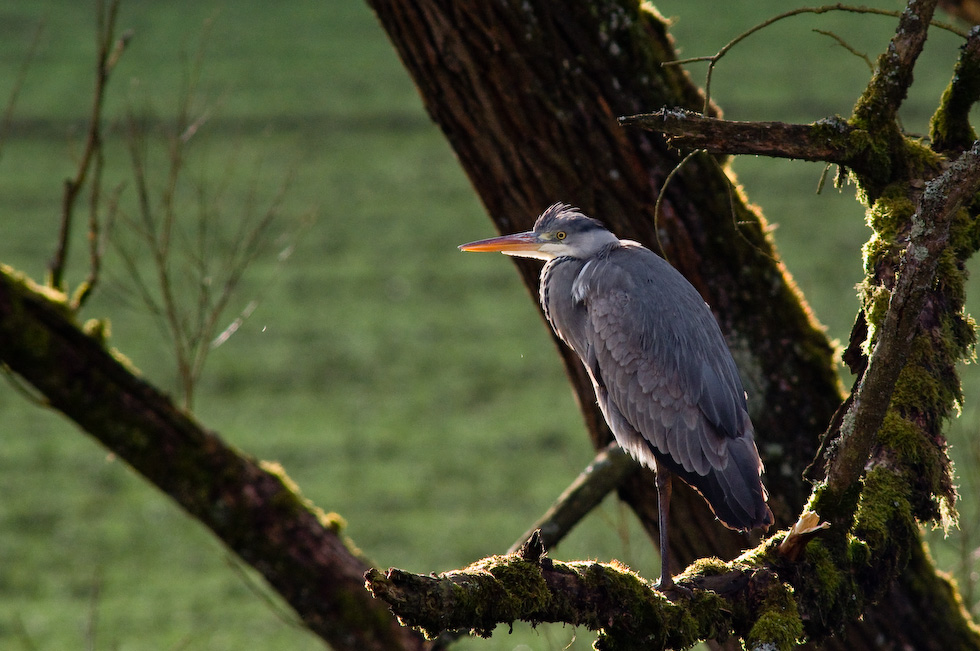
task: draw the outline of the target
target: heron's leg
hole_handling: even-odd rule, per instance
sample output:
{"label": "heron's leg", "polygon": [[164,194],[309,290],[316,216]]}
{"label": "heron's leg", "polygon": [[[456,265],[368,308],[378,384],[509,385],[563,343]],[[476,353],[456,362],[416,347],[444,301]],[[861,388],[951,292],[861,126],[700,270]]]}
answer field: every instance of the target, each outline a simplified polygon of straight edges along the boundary
{"label": "heron's leg", "polygon": [[668,526],[670,499],[672,487],[671,483],[672,475],[663,465],[658,463],[656,470],[656,483],[658,494],[659,531],[661,563],[662,561],[661,577],[657,587],[662,590],[668,589],[673,586],[673,580],[670,571],[669,559]]}

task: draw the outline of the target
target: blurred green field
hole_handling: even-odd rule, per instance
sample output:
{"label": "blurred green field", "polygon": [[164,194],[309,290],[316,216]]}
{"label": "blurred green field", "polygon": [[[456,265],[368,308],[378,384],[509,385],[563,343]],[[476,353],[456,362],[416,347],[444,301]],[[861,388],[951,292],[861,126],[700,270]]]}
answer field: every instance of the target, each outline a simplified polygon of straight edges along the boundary
{"label": "blurred green field", "polygon": [[[261,208],[291,179],[268,252],[255,263],[225,317],[228,323],[254,299],[259,305],[235,336],[213,351],[194,403],[200,420],[235,445],[260,458],[279,461],[312,501],[349,519],[348,535],[378,564],[425,572],[451,569],[508,547],[593,456],[548,333],[509,263],[497,256],[460,256],[455,245],[492,233],[478,201],[367,6],[354,0],[323,2],[127,2],[118,23],[135,34],[114,76],[105,113],[110,126],[105,187],[122,184],[121,205],[132,212],[133,192],[121,123],[128,108],[169,119],[194,52],[205,38],[204,71],[193,107],[212,115],[191,143],[191,180],[211,186],[229,178],[229,199],[220,217],[231,230],[247,209],[238,196],[254,189]],[[60,416],[32,405],[6,382],[0,389],[0,638],[2,649],[321,649],[257,580],[196,523]],[[48,1],[0,8],[0,99],[8,97],[38,25],[44,28],[0,153],[0,260],[41,279],[53,249],[63,180],[72,174],[85,129],[94,65],[94,13],[88,3]],[[847,114],[869,75],[864,63],[812,27],[834,31],[874,57],[891,35],[889,18],[831,14],[786,21],[744,43],[717,67],[712,93],[730,118],[811,121],[832,113]],[[860,277],[860,246],[868,233],[851,188],[815,195],[820,165],[741,158],[734,165],[745,188],[777,228],[775,238],[793,274],[832,338],[845,339],[857,305],[853,286]],[[167,340],[130,294],[118,255],[108,254],[105,282],[83,314],[112,321],[112,342],[158,385],[175,391],[175,377]],[[556,558],[617,558],[650,577],[658,572],[655,552],[622,508],[610,500],[555,551]],[[729,4],[722,22],[712,1],[657,3],[664,14],[677,17],[675,32],[686,56],[712,53],[738,32],[787,7],[778,1]],[[917,84],[903,117],[907,129],[922,133],[947,77],[959,40],[936,31],[917,72]],[[978,377],[973,366],[965,368],[967,403],[951,429],[962,486],[963,523],[977,522],[975,462],[968,451],[977,429]],[[588,649],[593,636],[567,627],[517,627],[460,649]],[[968,586],[978,567],[961,560],[980,540],[955,533],[932,543],[940,563]],[[69,277],[76,284],[87,270],[80,238]],[[194,185],[180,198],[193,213]],[[292,242],[296,250],[282,263],[276,255]],[[688,66],[699,82],[704,68]]]}

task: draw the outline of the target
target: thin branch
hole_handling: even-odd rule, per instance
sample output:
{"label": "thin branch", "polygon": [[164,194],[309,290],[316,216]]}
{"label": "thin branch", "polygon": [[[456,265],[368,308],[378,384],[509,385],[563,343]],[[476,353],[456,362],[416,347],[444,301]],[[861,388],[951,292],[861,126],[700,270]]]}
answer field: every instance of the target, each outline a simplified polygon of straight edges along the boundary
{"label": "thin branch", "polygon": [[[659,189],[654,207],[654,231],[658,248],[657,253],[669,261],[669,257],[664,247],[660,237],[660,230],[659,226],[664,200],[667,195],[667,188],[683,167],[687,163],[702,150],[695,149],[689,153],[672,168],[665,178]],[[622,123],[624,118],[618,119]]]}
{"label": "thin branch", "polygon": [[854,120],[871,128],[875,125],[883,126],[894,122],[900,107],[904,101],[913,79],[913,68],[926,40],[937,0],[910,0],[906,8],[901,14],[898,25],[886,51],[879,56],[875,73],[854,109]]}
{"label": "thin branch", "polygon": [[215,433],[203,427],[164,394],[138,376],[100,342],[80,331],[64,302],[52,301],[51,293],[0,267],[0,361],[36,388],[58,409],[214,532],[228,547],[261,573],[303,619],[305,625],[337,649],[422,649],[420,636],[399,626],[383,605],[376,602],[363,590],[363,573],[369,568],[362,558],[350,549],[341,533],[341,520],[314,507],[277,465],[257,461],[228,446]]}
{"label": "thin branch", "polygon": [[832,31],[819,29],[813,29],[814,32],[828,37],[832,39],[841,47],[864,62],[870,71],[874,72],[874,64],[870,57],[865,53],[859,51],[840,36]]}
{"label": "thin branch", "polygon": [[954,68],[952,79],[942,96],[940,104],[930,123],[930,132],[933,150],[941,152],[961,151],[969,147],[971,142],[976,139],[976,134],[970,122],[970,110],[980,99],[980,24],[971,29],[968,39]]}
{"label": "thin branch", "polygon": [[[705,94],[705,103],[702,113],[707,115],[711,99],[710,92],[711,83],[714,67],[729,51],[739,43],[755,33],[781,20],[803,14],[821,14],[834,11],[842,11],[861,14],[872,14],[895,17],[900,16],[900,12],[882,9],[837,3],[833,5],[826,5],[818,7],[804,7],[791,10],[772,17],[743,32],[730,41],[713,55],[688,58],[665,62],[661,65],[679,65],[696,62],[709,62],[704,88]],[[965,33],[946,23],[936,22],[931,22],[931,24],[966,38]]]}
{"label": "thin branch", "polygon": [[514,553],[526,544],[537,531],[544,549],[552,549],[590,512],[611,492],[615,490],[624,480],[639,469],[638,464],[630,458],[618,444],[613,442],[599,452],[591,463],[559,497],[543,516],[509,549],[507,553]]}
{"label": "thin branch", "polygon": [[95,86],[86,143],[74,178],[65,181],[61,210],[61,219],[57,247],[48,272],[48,285],[56,289],[64,290],[65,274],[69,249],[74,209],[79,194],[93,166],[97,167],[102,145],[102,111],[109,77],[132,33],[128,32],[113,43],[113,37],[120,0],[112,0],[107,9],[101,1],[97,10],[98,20],[97,33],[98,49]]}

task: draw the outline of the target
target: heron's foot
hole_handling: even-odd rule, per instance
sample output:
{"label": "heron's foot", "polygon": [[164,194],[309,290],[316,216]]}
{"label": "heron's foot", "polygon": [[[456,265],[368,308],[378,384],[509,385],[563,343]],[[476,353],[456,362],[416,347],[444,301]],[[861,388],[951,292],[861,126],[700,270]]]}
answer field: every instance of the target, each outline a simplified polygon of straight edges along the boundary
{"label": "heron's foot", "polygon": [[674,601],[679,598],[689,598],[693,597],[693,592],[691,589],[674,582],[671,576],[661,577],[661,579],[655,584],[654,589],[661,593],[671,601]]}

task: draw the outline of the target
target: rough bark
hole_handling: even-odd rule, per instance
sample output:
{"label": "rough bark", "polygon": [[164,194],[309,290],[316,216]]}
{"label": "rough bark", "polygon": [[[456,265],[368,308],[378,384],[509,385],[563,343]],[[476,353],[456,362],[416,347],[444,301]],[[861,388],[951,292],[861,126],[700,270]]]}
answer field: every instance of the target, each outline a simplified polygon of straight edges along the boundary
{"label": "rough bark", "polygon": [[[633,2],[567,3],[544,2],[454,3],[443,0],[369,0],[420,90],[426,108],[447,137],[501,233],[527,229],[542,208],[557,200],[567,201],[604,220],[620,236],[639,240],[664,254],[700,290],[718,317],[745,377],[778,525],[793,521],[810,491],[801,476],[814,456],[819,437],[841,402],[827,342],[815,326],[765,235],[765,222],[734,192],[719,159],[699,154],[688,160],[662,192],[660,214],[654,217],[654,202],[679,157],[660,136],[620,127],[616,119],[666,106],[699,111],[704,99],[683,72],[659,65],[676,57],[662,21]],[[882,60],[881,69],[897,74],[876,76],[858,107],[855,120],[862,164],[868,196],[875,200],[897,174],[907,174],[914,165],[893,117],[911,82],[911,69],[925,35],[924,29],[905,29],[903,24]],[[940,594],[950,587],[943,581],[912,581],[907,570],[884,600],[848,629],[846,648],[901,647],[912,629],[931,632],[929,648],[960,648],[961,640],[929,626],[936,620],[905,609],[899,619],[890,604],[915,603],[919,589],[930,583]],[[670,543],[673,556],[684,564],[709,554],[729,559],[749,542],[719,528],[696,495],[675,493]],[[596,447],[611,439],[595,406],[590,384],[573,356],[560,349]],[[619,491],[651,533],[656,531],[656,500],[650,475],[644,472],[633,476]],[[936,576],[913,531],[912,557],[923,559],[917,574]],[[536,296],[537,265],[517,262],[532,295]],[[876,147],[896,145],[894,157],[870,146],[869,129],[875,130]],[[926,19],[922,8],[914,4],[902,21]],[[952,621],[965,621],[956,603],[942,613]]]}
{"label": "rough bark", "polygon": [[[541,538],[534,536],[515,554],[484,559],[465,569],[436,576],[412,574],[391,568],[385,575],[373,569],[367,580],[378,597],[395,605],[402,616],[432,636],[448,628],[472,629],[478,635],[489,635],[498,624],[519,618],[534,622],[563,622],[605,632],[596,645],[600,649],[686,649],[701,640],[729,636],[744,612],[759,610],[789,591],[772,573],[740,569],[726,570],[686,583],[692,593],[676,604],[626,568],[589,561],[562,563],[544,556]],[[780,642],[792,643],[801,633],[800,626],[786,628]],[[773,641],[769,635],[762,639],[745,629],[738,634],[761,644]],[[692,611],[709,612],[709,617],[692,617]]]}
{"label": "rough bark", "polygon": [[[37,287],[0,265],[0,361],[35,387],[49,406],[59,410],[175,500],[184,509],[211,529],[229,548],[260,572],[298,613],[308,627],[337,649],[421,649],[426,645],[419,634],[398,624],[384,605],[372,598],[363,586],[363,574],[371,567],[349,550],[341,534],[342,522],[339,516],[325,514],[302,497],[280,467],[259,462],[231,448],[180,409],[75,323],[63,295]],[[89,330],[99,331],[97,322]]]}

